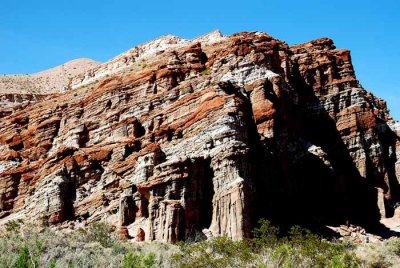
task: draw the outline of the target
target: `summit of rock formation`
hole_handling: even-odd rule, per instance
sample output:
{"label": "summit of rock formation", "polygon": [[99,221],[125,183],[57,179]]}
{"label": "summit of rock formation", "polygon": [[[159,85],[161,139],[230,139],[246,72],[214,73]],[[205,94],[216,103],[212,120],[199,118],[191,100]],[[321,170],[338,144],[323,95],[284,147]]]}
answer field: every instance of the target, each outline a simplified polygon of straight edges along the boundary
{"label": "summit of rock formation", "polygon": [[[226,36],[215,32],[190,40],[168,35],[136,47],[103,64],[88,61],[87,70],[68,76],[68,90],[53,91],[44,85],[36,91],[27,93],[18,85],[0,99],[0,224],[19,218],[72,229],[95,222],[104,221],[110,223],[127,236],[139,240],[161,240],[171,242],[188,239],[199,231],[209,237],[223,235],[236,239],[248,237],[258,218],[265,217],[277,222],[315,223],[326,225],[358,224],[370,229],[378,226],[381,218],[388,219],[398,216],[400,166],[399,161],[399,123],[391,117],[384,101],[363,89],[355,74],[349,50],[336,49],[332,40],[324,38],[298,45],[291,46],[262,32],[244,32]],[[49,77],[58,76],[59,72],[55,71]]]}

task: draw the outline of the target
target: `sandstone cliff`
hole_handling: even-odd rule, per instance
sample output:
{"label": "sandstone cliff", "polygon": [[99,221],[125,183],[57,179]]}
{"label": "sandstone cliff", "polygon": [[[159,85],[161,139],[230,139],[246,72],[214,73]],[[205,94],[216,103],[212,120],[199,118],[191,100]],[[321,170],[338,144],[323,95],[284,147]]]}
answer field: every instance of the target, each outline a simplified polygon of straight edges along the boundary
{"label": "sandstone cliff", "polygon": [[337,50],[331,39],[323,38],[293,47],[262,32],[243,32],[226,37],[217,31],[190,41],[173,36],[166,36],[134,48],[106,63],[98,65],[71,79],[69,90],[55,94],[29,94],[31,101],[18,103],[21,93],[9,92],[7,105],[0,105],[0,224],[12,219],[21,218],[73,228],[97,221],[108,221],[126,235],[141,240],[162,240],[170,242],[187,239],[198,231],[208,236],[227,235],[236,240],[249,235],[256,219],[261,216],[280,221],[318,222],[324,224],[342,224],[347,221],[368,226],[376,225],[381,217],[392,217],[399,199],[399,183],[400,165],[398,161],[399,124],[390,117],[385,102],[364,90],[356,78],[348,50]]}

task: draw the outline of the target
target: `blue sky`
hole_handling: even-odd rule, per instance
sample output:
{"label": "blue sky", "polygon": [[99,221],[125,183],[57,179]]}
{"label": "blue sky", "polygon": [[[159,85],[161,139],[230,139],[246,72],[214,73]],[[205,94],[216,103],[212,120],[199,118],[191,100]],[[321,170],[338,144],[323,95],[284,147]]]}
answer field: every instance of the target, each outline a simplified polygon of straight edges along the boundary
{"label": "blue sky", "polygon": [[350,49],[358,78],[364,87],[380,97],[386,99],[395,118],[400,119],[400,73],[398,64],[400,63],[400,0],[333,1],[315,0],[275,0],[219,1],[215,0],[189,1],[180,1],[88,0],[1,0],[0,15],[0,73],[4,74],[37,72],[63,63],[72,59],[83,57],[105,61],[138,44],[166,34],[172,34],[187,38],[191,38],[218,29],[227,35],[235,32],[257,30],[266,32],[290,44],[300,43],[320,37],[329,37],[333,39],[337,47]]}

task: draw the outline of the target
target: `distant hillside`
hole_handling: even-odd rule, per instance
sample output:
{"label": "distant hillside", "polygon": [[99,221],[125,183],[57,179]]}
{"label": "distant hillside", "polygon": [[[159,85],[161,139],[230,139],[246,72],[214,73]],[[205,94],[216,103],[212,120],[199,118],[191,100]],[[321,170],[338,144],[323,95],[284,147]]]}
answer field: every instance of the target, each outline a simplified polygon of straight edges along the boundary
{"label": "distant hillside", "polygon": [[6,75],[0,76],[0,94],[20,93],[56,93],[64,91],[69,85],[72,78],[89,70],[99,65],[100,63],[91,59],[81,58],[79,59],[73,60],[59,66],[34,74],[28,74]]}

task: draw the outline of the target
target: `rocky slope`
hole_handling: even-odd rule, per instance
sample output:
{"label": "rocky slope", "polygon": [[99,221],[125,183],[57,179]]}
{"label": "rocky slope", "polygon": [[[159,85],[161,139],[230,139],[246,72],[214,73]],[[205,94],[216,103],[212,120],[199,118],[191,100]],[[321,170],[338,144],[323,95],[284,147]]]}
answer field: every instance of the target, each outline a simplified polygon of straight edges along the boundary
{"label": "rocky slope", "polygon": [[10,114],[17,109],[23,108],[30,104],[41,100],[47,96],[53,94],[57,94],[72,89],[72,84],[75,79],[81,75],[98,66],[101,63],[88,59],[82,58],[80,59],[73,60],[61,65],[38,73],[32,74],[4,75],[0,75],[0,117]]}
{"label": "rocky slope", "polygon": [[61,65],[48,70],[33,74],[3,75],[0,76],[0,94],[23,94],[21,93],[29,94],[58,93],[64,91],[70,87],[71,87],[72,80],[99,65],[100,63],[90,59],[81,58],[82,59],[73,60]]}
{"label": "rocky slope", "polygon": [[376,226],[381,217],[392,218],[399,198],[399,124],[390,117],[385,102],[364,90],[356,78],[348,50],[337,50],[331,39],[323,38],[293,47],[262,32],[247,32],[226,36],[216,31],[190,41],[173,36],[165,36],[132,49],[71,79],[69,90],[55,94],[32,94],[36,101],[0,108],[0,224],[19,218],[75,228],[97,221],[107,221],[117,227],[121,235],[141,240],[162,240],[170,242],[186,239],[199,231],[208,236],[224,235],[237,239],[248,236],[257,218],[267,217],[276,221],[338,225],[351,222],[370,228]]}

